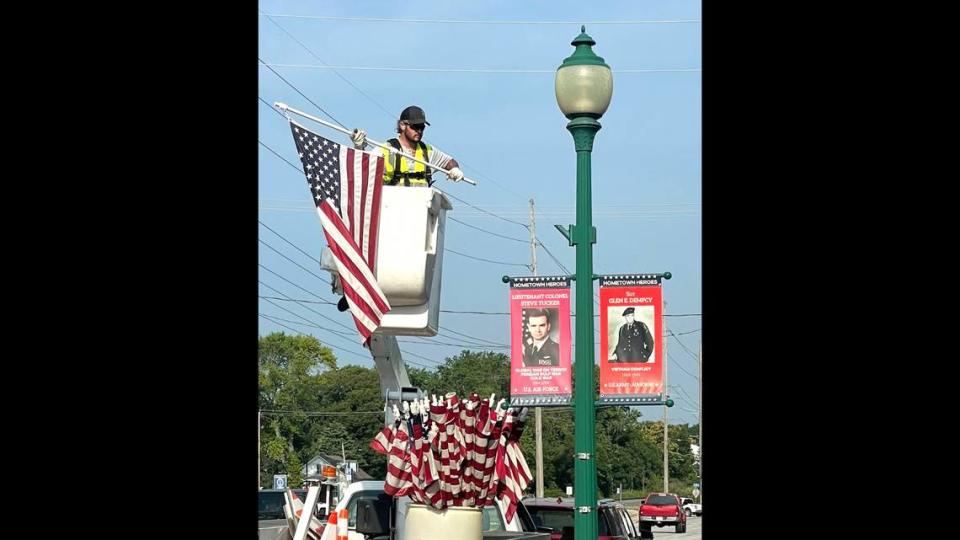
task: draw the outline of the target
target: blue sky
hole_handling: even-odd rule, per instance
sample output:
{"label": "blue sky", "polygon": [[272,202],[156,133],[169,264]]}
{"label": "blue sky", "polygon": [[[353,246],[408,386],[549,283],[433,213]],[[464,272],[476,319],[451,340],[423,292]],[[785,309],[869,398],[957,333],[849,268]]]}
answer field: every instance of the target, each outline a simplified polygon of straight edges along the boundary
{"label": "blue sky", "polygon": [[[593,150],[593,210],[598,242],[594,247],[594,273],[603,274],[671,271],[674,277],[663,285],[667,314],[701,314],[701,73],[697,71],[640,72],[644,70],[700,70],[702,25],[698,22],[643,23],[639,21],[700,21],[700,0],[583,2],[560,1],[419,2],[413,5],[385,2],[260,1],[258,56],[298,90],[258,62],[259,97],[268,103],[279,101],[329,121],[363,129],[380,142],[392,136],[396,117],[406,105],[421,105],[430,122],[423,139],[455,157],[476,186],[439,179],[438,186],[448,193],[505,219],[493,218],[456,200],[447,221],[442,310],[508,312],[508,288],[499,279],[503,274],[530,275],[526,268],[483,262],[453,254],[449,250],[516,265],[530,263],[529,231],[510,220],[527,224],[531,196],[537,203],[537,237],[568,270],[574,270],[574,250],[552,226],[575,222],[575,150],[554,96],[554,69],[574,50],[570,44],[584,23],[597,44],[593,50],[613,68],[614,92]],[[327,285],[306,270],[326,279],[317,262],[325,240],[302,173],[275,155],[300,166],[287,121],[258,100],[259,208],[259,244],[260,296],[337,301]],[[341,364],[373,365],[353,333],[329,319],[352,328],[351,318],[331,305],[260,299],[258,311],[334,347]],[[432,366],[464,348],[479,349],[461,334],[509,346],[509,316],[441,313],[441,335],[430,340],[400,338],[408,364]],[[667,317],[667,327],[680,336],[667,339],[668,377],[677,405],[670,410],[670,421],[695,423],[698,396],[696,355],[702,317]],[[538,248],[537,259],[539,275],[564,274],[548,253]],[[347,136],[299,118],[322,135],[346,144]],[[260,332],[291,331],[260,317]],[[449,220],[454,218],[484,230],[526,242],[506,240]],[[662,418],[662,408],[644,407],[644,418]],[[449,22],[378,21],[374,18]]]}

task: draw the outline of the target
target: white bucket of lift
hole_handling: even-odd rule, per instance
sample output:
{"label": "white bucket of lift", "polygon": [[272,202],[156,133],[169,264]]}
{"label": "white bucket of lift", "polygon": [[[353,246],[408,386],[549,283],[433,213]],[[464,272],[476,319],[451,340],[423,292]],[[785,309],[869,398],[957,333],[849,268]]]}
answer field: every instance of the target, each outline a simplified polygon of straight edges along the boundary
{"label": "white bucket of lift", "polygon": [[[375,269],[376,278],[392,309],[382,318],[378,332],[389,335],[434,336],[438,333],[446,210],[453,209],[449,199],[441,191],[428,187],[409,187],[384,185],[382,190],[378,230],[378,240]],[[331,252],[326,247],[321,254],[321,267],[336,275],[336,266]],[[343,293],[338,287],[334,292]]]}
{"label": "white bucket of lift", "polygon": [[405,519],[404,532],[404,540],[448,540],[454,538],[461,540],[482,540],[482,509],[470,507],[449,507],[441,511],[422,504],[410,504],[407,508]]}
{"label": "white bucket of lift", "polygon": [[381,320],[380,332],[390,335],[409,335],[432,336],[438,332],[445,223],[445,211],[453,209],[449,199],[439,190],[427,187],[383,186],[379,224],[379,235],[376,262],[377,280],[391,306],[391,310]]}

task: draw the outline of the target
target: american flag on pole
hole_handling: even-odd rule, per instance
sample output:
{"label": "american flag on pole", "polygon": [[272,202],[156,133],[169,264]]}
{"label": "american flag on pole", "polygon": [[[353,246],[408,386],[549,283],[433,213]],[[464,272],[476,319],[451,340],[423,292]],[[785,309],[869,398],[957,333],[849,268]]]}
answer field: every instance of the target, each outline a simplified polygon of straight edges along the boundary
{"label": "american flag on pole", "polygon": [[317,207],[328,246],[334,256],[343,290],[363,343],[367,346],[371,334],[379,327],[381,319],[391,308],[375,277],[375,265],[384,161],[381,156],[357,150],[326,139],[291,121],[291,129],[310,189]]}

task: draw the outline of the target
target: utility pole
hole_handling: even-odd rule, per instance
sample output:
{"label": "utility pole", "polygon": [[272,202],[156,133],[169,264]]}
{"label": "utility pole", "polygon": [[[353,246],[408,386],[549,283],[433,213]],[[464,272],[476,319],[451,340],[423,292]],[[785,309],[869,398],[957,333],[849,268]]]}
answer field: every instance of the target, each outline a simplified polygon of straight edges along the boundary
{"label": "utility pole", "polygon": [[[663,489],[664,493],[669,493],[668,447],[668,408],[665,402],[663,411],[664,415],[663,454]],[[664,401],[666,401],[668,387],[667,370],[668,360],[666,344],[667,340],[666,316],[666,310],[667,302],[664,300],[663,317],[662,316],[664,331],[661,343],[663,350],[663,389]]]}
{"label": "utility pole", "polygon": [[702,338],[698,342],[698,359],[699,377],[698,381],[699,391],[698,403],[699,421],[699,461],[700,493],[698,502],[702,505],[703,485],[703,466],[703,460],[702,419],[703,400],[702,395]]}
{"label": "utility pole", "polygon": [[[544,496],[543,468],[542,437],[542,407],[535,407],[535,448],[536,482],[535,490],[536,492],[536,497],[541,498]],[[531,249],[531,268],[533,276],[537,276],[536,237],[534,199],[530,198],[530,225],[531,241],[530,245]]]}

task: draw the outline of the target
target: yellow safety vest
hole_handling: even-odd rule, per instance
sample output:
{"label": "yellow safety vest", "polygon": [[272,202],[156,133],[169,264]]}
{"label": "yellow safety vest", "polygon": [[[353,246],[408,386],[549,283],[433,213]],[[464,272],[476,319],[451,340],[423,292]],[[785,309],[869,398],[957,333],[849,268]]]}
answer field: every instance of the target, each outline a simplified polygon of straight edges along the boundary
{"label": "yellow safety vest", "polygon": [[[401,184],[405,186],[429,186],[431,176],[427,171],[427,167],[420,163],[411,161],[395,153],[392,160],[388,149],[381,148],[385,160],[383,182],[389,185],[396,185]],[[429,153],[433,148],[420,140],[414,156],[419,159],[429,162]],[[395,138],[386,141],[396,149],[402,150],[399,140]]]}

